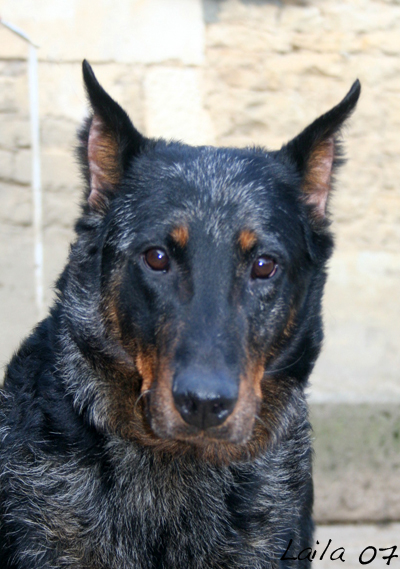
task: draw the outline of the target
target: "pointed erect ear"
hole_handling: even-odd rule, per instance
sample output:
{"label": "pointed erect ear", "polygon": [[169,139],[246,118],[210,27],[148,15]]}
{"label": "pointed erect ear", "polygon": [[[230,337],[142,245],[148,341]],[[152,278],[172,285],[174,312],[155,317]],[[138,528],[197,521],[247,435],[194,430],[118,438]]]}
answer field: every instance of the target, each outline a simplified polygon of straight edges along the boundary
{"label": "pointed erect ear", "polygon": [[135,129],[126,113],[106,92],[98,82],[89,63],[84,59],[83,64],[83,76],[86,90],[92,110],[92,115],[86,122],[80,134],[80,143],[79,154],[89,185],[88,202],[92,209],[100,212],[106,210],[109,198],[116,192],[125,170],[133,156],[138,155],[145,145],[146,139]]}
{"label": "pointed erect ear", "polygon": [[340,164],[342,155],[339,139],[341,127],[354,110],[359,97],[361,88],[360,83],[357,79],[343,100],[335,107],[317,119],[296,137],[281,149],[279,156],[294,165],[302,178],[302,199],[311,206],[311,211],[314,221],[321,221],[325,218],[328,198],[332,183],[332,178],[336,167]]}

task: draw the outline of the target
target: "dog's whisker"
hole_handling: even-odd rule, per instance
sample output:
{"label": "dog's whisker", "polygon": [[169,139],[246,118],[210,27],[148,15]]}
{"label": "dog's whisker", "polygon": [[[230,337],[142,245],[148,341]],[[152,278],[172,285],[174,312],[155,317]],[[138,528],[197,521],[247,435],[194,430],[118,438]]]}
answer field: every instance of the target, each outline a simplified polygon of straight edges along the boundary
{"label": "dog's whisker", "polygon": [[134,411],[136,411],[138,405],[142,398],[146,397],[145,396],[153,391],[152,389],[149,389],[142,391],[136,400],[134,407]]}
{"label": "dog's whisker", "polygon": [[304,350],[302,354],[293,362],[281,368],[273,369],[267,373],[270,375],[274,375],[272,374],[277,373],[289,369],[298,363],[304,356],[306,352],[306,350]]}
{"label": "dog's whisker", "polygon": [[267,429],[268,429],[268,425],[262,420],[258,414],[256,414],[255,417],[255,419],[259,422]]}

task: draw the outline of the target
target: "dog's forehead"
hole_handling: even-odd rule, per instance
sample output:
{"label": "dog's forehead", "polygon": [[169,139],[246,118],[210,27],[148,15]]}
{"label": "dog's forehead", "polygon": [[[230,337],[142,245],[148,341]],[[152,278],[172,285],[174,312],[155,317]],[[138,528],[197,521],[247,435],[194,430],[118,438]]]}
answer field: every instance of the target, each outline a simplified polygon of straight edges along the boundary
{"label": "dog's forehead", "polygon": [[167,147],[149,157],[145,156],[139,168],[140,188],[142,218],[149,222],[167,227],[178,225],[202,227],[204,231],[217,238],[229,237],[241,229],[246,228],[261,232],[267,228],[278,228],[289,220],[296,218],[298,211],[298,203],[290,189],[285,184],[285,167],[275,159],[274,155],[260,149],[219,149],[212,147],[193,148],[183,146]]}

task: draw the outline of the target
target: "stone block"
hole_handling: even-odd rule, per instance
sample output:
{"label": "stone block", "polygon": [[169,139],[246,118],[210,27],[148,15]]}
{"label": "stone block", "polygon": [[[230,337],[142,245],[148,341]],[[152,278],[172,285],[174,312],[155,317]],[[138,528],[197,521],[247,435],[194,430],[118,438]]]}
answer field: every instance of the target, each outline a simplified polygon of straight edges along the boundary
{"label": "stone block", "polygon": [[0,183],[1,204],[0,215],[0,223],[4,224],[22,226],[30,226],[32,222],[32,203],[31,192],[29,187],[4,183]]}
{"label": "stone block", "polygon": [[[24,60],[14,59],[8,60],[5,58],[0,59],[0,77],[18,78],[22,76],[27,78],[27,62]],[[0,29],[2,32],[8,33],[2,25]]]}
{"label": "stone block", "polygon": [[324,18],[324,24],[332,31],[340,31],[355,33],[358,35],[368,37],[372,32],[396,29],[400,22],[400,9],[393,5],[389,8],[385,7],[379,2],[367,1],[369,2],[355,2],[351,0],[347,0],[340,2],[324,2],[321,6],[321,12]]}
{"label": "stone block", "polygon": [[14,113],[10,114],[0,114],[0,147],[9,150],[20,148],[25,148],[30,146],[31,142],[30,127],[30,123],[28,118],[24,119],[21,118],[21,114]]}
{"label": "stone block", "polygon": [[58,110],[61,114],[61,109],[55,108],[52,115],[50,109],[43,109],[42,112],[40,133],[42,150],[45,152],[49,149],[63,149],[66,151],[70,150],[71,154],[73,154],[77,138],[77,130],[78,126],[76,122],[61,116],[56,116]]}
{"label": "stone block", "polygon": [[162,67],[154,66],[147,70],[144,86],[145,104],[146,135],[181,140],[190,144],[211,144],[214,137],[210,119],[203,105],[201,83],[201,72],[194,68]]}
{"label": "stone block", "polygon": [[62,229],[62,234],[65,235],[65,229],[71,230],[80,212],[80,204],[83,197],[83,189],[79,188],[75,187],[64,187],[63,190],[55,191],[44,191],[43,198],[43,216],[44,224],[46,228],[53,226],[53,227]]}
{"label": "stone block", "polygon": [[81,61],[73,64],[69,63],[65,63],[61,65],[47,61],[39,62],[39,101],[40,115],[44,120],[48,117],[54,117],[61,120],[75,122],[76,125],[81,121],[86,112],[87,105],[83,87],[81,67]]}
{"label": "stone block", "polygon": [[[80,61],[84,56],[92,61],[109,61],[155,63],[172,60],[176,60],[186,64],[200,65],[203,60],[203,25],[201,0],[149,0],[143,1],[119,0],[117,9],[108,2],[94,2],[90,0],[71,0],[67,3],[63,0],[38,0],[34,3],[4,0],[2,4],[2,13],[7,15],[8,20],[22,29],[40,46],[40,58],[55,61]],[[1,30],[7,33],[7,57],[22,57],[26,52],[26,45],[22,41],[10,36],[9,30]]]}
{"label": "stone block", "polygon": [[316,5],[303,6],[289,5],[284,6],[280,12],[279,21],[279,27],[286,31],[291,33],[295,32],[308,35],[312,35],[320,31],[323,26],[327,24],[320,7]]}
{"label": "stone block", "polygon": [[285,29],[277,29],[276,21],[272,21],[268,24],[263,19],[264,25],[259,27],[253,27],[245,26],[239,22],[220,23],[220,25],[210,28],[207,32],[207,40],[210,47],[218,49],[227,49],[237,51],[241,51],[247,54],[251,53],[256,55],[268,51],[279,53],[288,53],[291,49],[290,37]]}
{"label": "stone block", "polygon": [[58,149],[47,148],[42,151],[41,157],[42,163],[42,186],[45,191],[50,191],[70,189],[79,186],[80,182],[78,166],[74,157],[73,149],[62,150]]}
{"label": "stone block", "polygon": [[388,57],[384,57],[378,53],[365,52],[360,56],[356,58],[356,66],[354,69],[362,79],[364,88],[368,88],[368,92],[372,92],[372,89],[379,96],[384,88],[390,83],[391,87],[394,83],[396,85],[394,90],[399,90],[396,82],[400,74],[400,62],[398,58]]}
{"label": "stone block", "polygon": [[[37,319],[34,297],[33,278],[33,257],[32,228],[17,226],[0,223],[0,367],[7,364],[12,354],[18,347],[22,340],[30,331]],[[0,373],[0,383],[3,381]]]}
{"label": "stone block", "polygon": [[[2,46],[1,51],[2,59],[8,59],[12,60],[23,59],[21,60],[27,59],[29,50],[28,44],[8,29],[2,25],[0,25],[0,45]],[[7,18],[3,16],[6,21],[10,20],[11,15]],[[6,14],[5,10],[2,14]]]}
{"label": "stone block", "polygon": [[32,176],[32,154],[30,149],[26,149],[22,148],[15,155],[14,165],[12,175],[12,180],[20,184],[28,185],[31,184]]}
{"label": "stone block", "polygon": [[12,114],[21,112],[27,117],[29,110],[29,96],[27,80],[23,77],[17,77],[1,76],[0,74],[0,113],[7,113]]}
{"label": "stone block", "polygon": [[398,26],[392,29],[375,31],[366,35],[363,41],[364,49],[375,50],[385,55],[394,56],[399,55],[400,51],[400,35],[398,31],[400,23],[400,18],[399,20]]}
{"label": "stone block", "polygon": [[11,152],[10,150],[6,150],[0,149],[0,179],[5,181],[9,181],[13,179],[15,159],[15,153]]}

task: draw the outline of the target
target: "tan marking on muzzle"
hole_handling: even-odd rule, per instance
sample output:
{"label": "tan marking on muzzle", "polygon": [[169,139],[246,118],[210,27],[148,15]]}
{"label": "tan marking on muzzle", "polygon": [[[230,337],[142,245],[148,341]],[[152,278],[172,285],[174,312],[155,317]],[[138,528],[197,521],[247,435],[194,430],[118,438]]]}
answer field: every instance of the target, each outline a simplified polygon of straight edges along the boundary
{"label": "tan marking on muzzle", "polygon": [[139,373],[142,379],[141,393],[151,389],[154,381],[155,373],[157,362],[156,354],[154,349],[144,349],[140,348],[137,353],[135,361]]}

